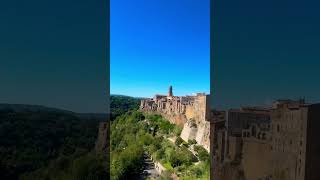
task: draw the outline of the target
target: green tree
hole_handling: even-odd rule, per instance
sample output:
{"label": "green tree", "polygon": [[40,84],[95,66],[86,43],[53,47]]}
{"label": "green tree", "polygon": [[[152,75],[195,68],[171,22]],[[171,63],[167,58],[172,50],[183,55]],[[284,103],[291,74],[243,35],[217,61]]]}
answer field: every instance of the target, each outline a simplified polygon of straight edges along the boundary
{"label": "green tree", "polygon": [[209,161],[210,157],[210,156],[206,149],[201,146],[196,146],[198,145],[194,146],[194,150],[196,151],[200,161]]}

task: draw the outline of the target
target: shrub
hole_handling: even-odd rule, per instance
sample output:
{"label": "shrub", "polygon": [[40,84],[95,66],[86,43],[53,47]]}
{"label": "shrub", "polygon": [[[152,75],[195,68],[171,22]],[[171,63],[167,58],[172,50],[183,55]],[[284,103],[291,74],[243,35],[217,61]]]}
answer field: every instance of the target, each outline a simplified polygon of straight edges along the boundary
{"label": "shrub", "polygon": [[180,146],[180,144],[184,142],[182,138],[179,136],[178,136],[175,141],[175,145]]}
{"label": "shrub", "polygon": [[197,141],[194,139],[190,140],[189,138],[188,143],[190,145],[197,144]]}
{"label": "shrub", "polygon": [[210,157],[208,151],[207,153],[206,149],[201,146],[194,146],[194,150],[196,151],[200,161],[208,161]]}

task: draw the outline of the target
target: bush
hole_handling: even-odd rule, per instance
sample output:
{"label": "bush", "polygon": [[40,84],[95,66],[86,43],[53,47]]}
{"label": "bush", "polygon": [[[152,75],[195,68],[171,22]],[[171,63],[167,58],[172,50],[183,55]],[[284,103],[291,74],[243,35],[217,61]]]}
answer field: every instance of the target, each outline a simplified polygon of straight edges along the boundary
{"label": "bush", "polygon": [[143,167],[143,148],[140,146],[134,144],[129,146],[126,149],[119,153],[114,153],[110,156],[112,157],[111,162],[111,175],[112,179],[116,180],[121,179],[126,179],[130,177],[131,175],[135,175],[140,173]]}
{"label": "bush", "polygon": [[41,169],[47,169],[51,162],[61,157],[69,157],[74,156],[78,157],[86,154],[91,151],[94,147],[98,132],[98,126],[101,119],[94,117],[85,117],[59,110],[42,107],[36,107],[36,110],[28,110],[28,108],[33,108],[33,106],[25,105],[17,105],[17,108],[21,108],[21,110],[17,111],[13,109],[7,111],[3,109],[0,113],[0,170],[0,175],[1,179],[17,179],[24,174],[26,177],[36,171],[39,173],[33,173],[39,175]]}
{"label": "bush", "polygon": [[175,141],[175,145],[180,146],[182,142],[183,143],[184,142],[182,138],[179,136],[178,136]]}
{"label": "bush", "polygon": [[194,154],[187,149],[188,148],[182,147],[181,148],[178,152],[179,157],[183,164],[187,165],[191,165],[192,163],[197,161],[197,158],[193,155]]}
{"label": "bush", "polygon": [[141,99],[125,96],[115,95],[111,95],[110,98],[110,103],[111,119],[112,121],[116,119],[116,117],[117,117],[124,114],[129,111],[136,110],[139,108],[140,102]]}
{"label": "bush", "polygon": [[190,145],[197,144],[197,141],[194,139],[190,140],[189,138],[188,143]]}
{"label": "bush", "polygon": [[102,180],[109,176],[108,168],[108,164],[104,158],[94,154],[89,153],[85,155],[74,159],[71,159],[75,157],[60,157],[56,160],[51,161],[48,167],[42,168],[30,173],[25,174],[20,177],[21,180],[37,180],[52,179],[67,180],[71,179],[84,180]]}
{"label": "bush", "polygon": [[189,144],[185,142],[183,142],[182,145],[187,148],[189,148]]}
{"label": "bush", "polygon": [[181,135],[182,129],[181,127],[177,126],[175,126],[173,131],[175,136],[177,136],[177,137]]}
{"label": "bush", "polygon": [[210,158],[209,154],[206,150],[206,149],[201,146],[194,146],[194,150],[196,151],[200,161],[208,161]]}

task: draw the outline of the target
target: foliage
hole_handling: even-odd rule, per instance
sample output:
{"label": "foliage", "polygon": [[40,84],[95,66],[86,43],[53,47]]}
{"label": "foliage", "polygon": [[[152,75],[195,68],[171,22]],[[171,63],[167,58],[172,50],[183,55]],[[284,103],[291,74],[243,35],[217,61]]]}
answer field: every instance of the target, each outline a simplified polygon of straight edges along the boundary
{"label": "foliage", "polygon": [[111,161],[111,165],[110,169],[111,173],[111,179],[116,179],[114,180],[121,179],[127,179],[132,176],[140,173],[143,167],[143,149],[137,145],[132,144],[126,147],[123,151],[117,152],[112,153],[111,156],[112,160]]}
{"label": "foliage", "polygon": [[[94,148],[98,132],[98,125],[101,120],[92,118],[90,120],[81,118],[75,114],[65,111],[61,111],[43,108],[34,110],[23,110],[29,106],[26,105],[18,111],[10,109],[2,109],[0,113],[0,175],[1,179],[17,179],[21,176],[24,179],[42,179],[51,178],[60,175],[62,180],[62,176],[68,176],[61,170],[71,168],[71,163],[78,159],[92,169],[100,169],[102,173],[101,165],[92,163],[96,161],[89,160],[96,157],[86,155]],[[95,176],[91,172],[87,172],[90,177]],[[82,171],[82,175],[86,176],[86,172]],[[86,167],[78,170],[80,171],[86,169]],[[82,156],[86,159],[81,159]],[[67,175],[72,177],[72,174]]]}
{"label": "foliage", "polygon": [[210,164],[207,162],[200,162],[199,164],[195,165],[188,166],[182,171],[181,172],[180,179],[183,180],[194,180],[192,179],[206,180],[210,179]]}
{"label": "foliage", "polygon": [[195,144],[194,149],[197,153],[198,157],[199,157],[200,161],[205,161],[209,160],[210,157],[209,154],[206,149],[201,146],[197,145],[196,146]]}
{"label": "foliage", "polygon": [[20,180],[41,180],[45,179],[64,180],[102,180],[109,176],[107,169],[108,169],[106,161],[103,158],[91,153],[86,154],[75,158],[66,156],[66,157],[62,156],[57,159],[50,162],[49,166],[21,176]]}
{"label": "foliage", "polygon": [[179,131],[174,129],[177,127],[176,125],[172,124],[167,120],[163,118],[159,115],[149,115],[145,118],[149,121],[151,127],[156,128],[159,133],[164,135],[173,134],[176,132],[174,131]]}
{"label": "foliage", "polygon": [[190,147],[189,143],[188,143],[184,141],[183,140],[182,144],[184,147],[189,148]]}
{"label": "foliage", "polygon": [[173,172],[173,167],[172,167],[171,163],[167,162],[162,165],[167,169],[167,170],[171,172],[172,170]]}
{"label": "foliage", "polygon": [[175,126],[173,130],[175,136],[177,137],[181,135],[182,129],[181,127],[177,126]]}
{"label": "foliage", "polygon": [[167,171],[164,171],[160,177],[159,176],[159,180],[173,180],[172,175],[171,177],[171,172]]}
{"label": "foliage", "polygon": [[180,145],[184,142],[183,139],[179,136],[178,136],[175,141],[175,143],[178,147]]}
{"label": "foliage", "polygon": [[110,104],[111,116],[111,120],[113,120],[117,117],[124,114],[129,111],[133,111],[138,109],[140,104],[140,100],[142,99],[127,96],[115,95],[111,95],[110,98]]}
{"label": "foliage", "polygon": [[111,175],[111,179],[117,180],[120,179],[127,179],[130,177],[137,175],[142,171],[143,165],[143,156],[144,150],[143,146],[152,144],[153,136],[147,133],[148,129],[143,126],[147,126],[144,121],[144,115],[140,112],[136,111],[134,112],[129,112],[116,118],[116,120],[112,122],[111,129],[111,165],[110,169]]}
{"label": "foliage", "polygon": [[188,143],[190,145],[197,144],[197,141],[194,139],[190,140],[189,138]]}
{"label": "foliage", "polygon": [[[182,174],[181,177],[204,177],[207,175],[205,171],[209,171],[208,166],[196,165],[195,164],[198,160],[196,156],[185,146],[180,146],[184,141],[178,136],[176,139],[176,143],[173,143],[166,138],[169,136],[174,136],[176,135],[175,131],[177,126],[164,119],[159,115],[150,114],[146,115],[138,111],[131,111],[117,117],[111,124],[111,178],[117,180],[137,176],[143,171],[143,152],[148,152],[152,157],[154,159],[162,164],[167,170],[159,179],[166,179],[171,178],[171,173],[178,172]],[[191,176],[190,172],[195,173],[195,176]],[[202,153],[202,149],[198,148],[200,153]]]}

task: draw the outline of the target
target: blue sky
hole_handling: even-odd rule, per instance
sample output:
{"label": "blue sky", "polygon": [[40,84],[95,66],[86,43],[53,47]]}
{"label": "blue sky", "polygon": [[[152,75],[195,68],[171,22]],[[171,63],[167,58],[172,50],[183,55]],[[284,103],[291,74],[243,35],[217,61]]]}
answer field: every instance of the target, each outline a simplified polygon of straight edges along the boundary
{"label": "blue sky", "polygon": [[111,0],[110,48],[110,88],[111,94],[121,94],[139,97],[149,97],[157,93],[167,94],[169,84],[173,86],[175,96],[189,94],[196,92],[204,92],[209,93],[210,88],[210,11],[209,0],[196,1],[192,0],[137,0],[133,1],[121,0]]}

